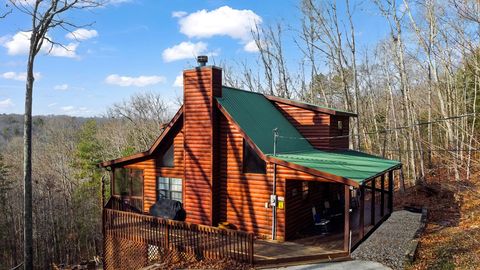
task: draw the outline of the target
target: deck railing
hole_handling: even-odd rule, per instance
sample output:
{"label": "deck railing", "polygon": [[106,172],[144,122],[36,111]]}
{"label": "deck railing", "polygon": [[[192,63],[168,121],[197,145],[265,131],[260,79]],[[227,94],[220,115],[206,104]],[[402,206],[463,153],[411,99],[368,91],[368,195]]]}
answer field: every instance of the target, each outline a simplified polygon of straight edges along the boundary
{"label": "deck railing", "polygon": [[254,239],[253,234],[241,231],[230,230],[164,219],[136,213],[132,213],[109,209],[103,209],[104,252],[104,269],[138,269],[156,262],[161,262],[172,256],[188,259],[200,260],[207,259],[229,259],[244,263],[253,264],[254,251],[253,246]]}

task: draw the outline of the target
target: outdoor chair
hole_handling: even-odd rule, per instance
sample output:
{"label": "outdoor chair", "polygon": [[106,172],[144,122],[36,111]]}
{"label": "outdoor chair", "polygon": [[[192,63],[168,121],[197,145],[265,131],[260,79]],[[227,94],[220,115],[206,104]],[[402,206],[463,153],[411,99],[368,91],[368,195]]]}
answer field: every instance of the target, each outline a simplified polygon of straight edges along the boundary
{"label": "outdoor chair", "polygon": [[315,228],[318,229],[321,234],[328,234],[328,225],[330,222],[330,220],[323,217],[322,216],[319,212],[318,214],[315,207],[312,207],[312,211]]}

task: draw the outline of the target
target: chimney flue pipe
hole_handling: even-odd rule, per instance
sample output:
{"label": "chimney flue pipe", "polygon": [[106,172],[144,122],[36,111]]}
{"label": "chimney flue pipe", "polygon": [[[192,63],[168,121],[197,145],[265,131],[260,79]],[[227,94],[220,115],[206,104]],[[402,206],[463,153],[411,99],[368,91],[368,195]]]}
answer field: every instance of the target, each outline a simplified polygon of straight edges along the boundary
{"label": "chimney flue pipe", "polygon": [[204,55],[200,55],[202,56],[198,56],[197,59],[197,60],[199,67],[203,67],[207,65],[206,64],[208,61],[208,56]]}

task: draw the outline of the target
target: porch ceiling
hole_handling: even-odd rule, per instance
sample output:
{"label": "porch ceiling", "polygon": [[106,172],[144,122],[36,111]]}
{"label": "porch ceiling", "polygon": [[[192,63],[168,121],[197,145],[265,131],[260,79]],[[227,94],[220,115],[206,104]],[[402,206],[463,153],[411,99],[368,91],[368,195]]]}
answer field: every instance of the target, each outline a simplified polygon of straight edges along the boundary
{"label": "porch ceiling", "polygon": [[360,184],[365,181],[390,170],[395,169],[401,166],[400,162],[394,160],[390,160],[360,152],[351,150],[333,151],[323,151],[314,149],[314,150],[291,153],[282,153],[277,155],[276,158],[284,161],[327,173],[345,178],[350,179]]}

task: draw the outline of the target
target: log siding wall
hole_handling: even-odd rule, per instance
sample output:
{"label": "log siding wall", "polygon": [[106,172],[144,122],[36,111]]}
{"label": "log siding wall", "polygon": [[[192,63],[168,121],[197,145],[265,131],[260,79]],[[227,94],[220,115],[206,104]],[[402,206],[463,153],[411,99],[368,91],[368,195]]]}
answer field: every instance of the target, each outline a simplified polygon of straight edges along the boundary
{"label": "log siding wall", "polygon": [[[273,166],[267,163],[267,174],[243,173],[243,137],[235,126],[224,117],[220,117],[220,124],[220,199],[219,220],[228,222],[234,225],[241,230],[253,232],[263,238],[270,238],[272,226],[272,208],[265,208],[265,203],[269,202],[269,197],[272,192],[273,170]],[[285,217],[284,210],[278,208],[277,215],[277,238],[284,239],[284,227]],[[277,178],[277,196],[284,196],[285,187],[283,179]]]}
{"label": "log siding wall", "polygon": [[[331,139],[322,139],[322,137],[327,137],[347,135],[349,134],[349,116],[342,116],[332,115],[325,113],[302,108],[279,102],[274,102],[274,104],[279,110],[297,129],[305,138],[313,138],[308,140],[312,146],[318,149],[348,149],[349,145],[349,141],[348,137]],[[343,122],[342,130],[338,130],[338,120]]]}

